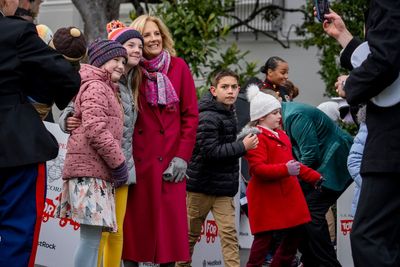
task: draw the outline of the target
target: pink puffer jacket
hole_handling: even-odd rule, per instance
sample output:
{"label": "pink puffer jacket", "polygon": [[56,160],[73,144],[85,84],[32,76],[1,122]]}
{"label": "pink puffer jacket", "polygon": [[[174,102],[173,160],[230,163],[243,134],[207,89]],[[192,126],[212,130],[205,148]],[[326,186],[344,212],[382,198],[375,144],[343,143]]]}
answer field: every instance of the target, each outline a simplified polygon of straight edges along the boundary
{"label": "pink puffer jacket", "polygon": [[80,90],[75,99],[74,108],[75,112],[74,116],[82,119],[82,124],[77,129],[73,130],[67,144],[67,152],[63,172],[63,179],[67,179],[86,176],[100,178],[110,181],[111,177],[110,170],[117,167],[124,162],[125,159],[121,147],[121,143],[123,127],[123,118],[122,107],[117,98],[117,94],[118,86],[111,82],[110,75],[105,71],[90,65],[82,64],[80,72],[82,80]]}

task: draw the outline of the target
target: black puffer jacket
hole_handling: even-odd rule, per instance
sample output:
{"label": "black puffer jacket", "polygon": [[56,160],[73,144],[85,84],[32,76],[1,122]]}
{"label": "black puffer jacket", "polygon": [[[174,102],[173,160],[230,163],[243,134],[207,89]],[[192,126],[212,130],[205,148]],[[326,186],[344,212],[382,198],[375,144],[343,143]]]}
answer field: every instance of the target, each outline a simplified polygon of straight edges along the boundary
{"label": "black puffer jacket", "polygon": [[187,186],[187,191],[203,193],[208,195],[227,196],[233,196],[238,192],[239,170],[239,158],[245,154],[245,148],[242,141],[236,141],[237,129],[237,121],[234,109],[227,110],[223,105],[215,100],[209,91],[200,101],[199,106],[199,125],[197,130],[196,143],[187,172],[188,177]]}

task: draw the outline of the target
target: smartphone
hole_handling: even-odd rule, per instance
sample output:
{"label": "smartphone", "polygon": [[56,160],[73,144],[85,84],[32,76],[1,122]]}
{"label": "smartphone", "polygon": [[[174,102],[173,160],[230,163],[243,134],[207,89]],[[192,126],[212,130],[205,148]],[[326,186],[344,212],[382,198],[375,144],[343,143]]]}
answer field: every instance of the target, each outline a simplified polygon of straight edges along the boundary
{"label": "smartphone", "polygon": [[324,20],[324,15],[329,13],[329,1],[327,0],[314,0],[317,14],[317,19],[321,22],[325,21]]}

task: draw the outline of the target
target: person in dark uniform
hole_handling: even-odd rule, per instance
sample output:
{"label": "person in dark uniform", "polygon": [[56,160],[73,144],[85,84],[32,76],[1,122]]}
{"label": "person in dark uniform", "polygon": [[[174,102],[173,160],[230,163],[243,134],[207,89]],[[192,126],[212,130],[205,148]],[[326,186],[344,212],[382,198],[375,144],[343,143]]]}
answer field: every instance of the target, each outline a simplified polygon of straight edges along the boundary
{"label": "person in dark uniform", "polygon": [[35,90],[46,96],[52,96],[58,108],[63,109],[77,92],[80,84],[80,76],[67,61],[44,43],[37,34],[34,24],[17,17],[6,17],[13,15],[18,5],[18,0],[0,0],[0,63],[0,266],[13,266],[18,267],[33,266],[35,258],[41,219],[45,201],[46,181],[45,162],[57,156],[58,152],[58,144],[54,137],[48,132],[35,109],[27,100],[26,93],[32,84],[30,78],[34,76],[44,81],[43,91]]}
{"label": "person in dark uniform", "polygon": [[[370,0],[369,9],[366,13],[365,36],[369,47],[370,53],[360,66],[353,68],[352,63],[352,55],[360,46],[362,41],[353,37],[346,27],[340,16],[333,11],[325,15],[323,26],[325,32],[337,40],[343,48],[340,59],[341,65],[351,71],[347,79],[343,78],[337,82],[336,87],[340,96],[345,97],[349,105],[358,105],[363,103],[367,104],[366,123],[368,134],[364,149],[360,172],[362,179],[362,185],[358,204],[350,236],[353,260],[356,267],[365,266],[400,266],[400,211],[400,196],[397,191],[400,186],[400,143],[399,139],[400,131],[400,103],[393,103],[389,106],[381,105],[377,98],[381,95],[381,100],[386,99],[381,93],[398,79],[400,70],[400,2],[387,0]],[[397,98],[399,92],[398,88],[394,94],[387,94],[390,101]]]}
{"label": "person in dark uniform", "polygon": [[[39,13],[40,6],[43,1],[44,0],[19,0],[18,6],[16,11],[14,15],[19,17],[25,20],[36,24],[35,22],[37,17]],[[46,112],[46,114],[44,118],[42,117],[45,121],[54,123],[54,120],[53,113],[50,105],[50,111]],[[34,78],[29,80],[34,83],[38,83],[34,86],[39,88],[45,85],[41,82],[42,81]]]}

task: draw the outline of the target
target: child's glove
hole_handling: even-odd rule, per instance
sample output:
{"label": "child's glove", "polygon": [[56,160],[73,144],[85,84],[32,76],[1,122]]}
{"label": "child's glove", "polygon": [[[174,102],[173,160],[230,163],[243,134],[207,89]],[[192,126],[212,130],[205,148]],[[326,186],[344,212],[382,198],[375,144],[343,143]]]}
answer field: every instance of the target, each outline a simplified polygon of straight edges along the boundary
{"label": "child's glove", "polygon": [[169,164],[168,168],[164,171],[163,175],[163,179],[166,181],[178,183],[184,179],[187,168],[187,164],[186,161],[178,157],[174,157]]}
{"label": "child's glove", "polygon": [[120,166],[116,168],[111,170],[112,179],[114,184],[115,189],[116,188],[120,187],[126,183],[128,179],[129,176],[128,169],[126,162],[124,161]]}
{"label": "child's glove", "polygon": [[299,175],[300,171],[300,164],[299,162],[294,160],[291,160],[286,163],[286,164],[288,171],[288,172],[290,176],[295,176]]}

